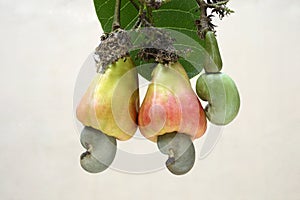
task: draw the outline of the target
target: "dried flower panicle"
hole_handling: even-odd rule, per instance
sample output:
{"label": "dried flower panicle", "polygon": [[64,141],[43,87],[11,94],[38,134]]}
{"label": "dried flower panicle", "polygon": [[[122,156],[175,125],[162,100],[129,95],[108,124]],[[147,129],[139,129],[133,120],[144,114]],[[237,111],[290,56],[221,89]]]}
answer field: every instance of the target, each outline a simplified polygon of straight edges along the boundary
{"label": "dried flower panicle", "polygon": [[109,65],[117,61],[119,58],[127,56],[129,51],[132,46],[132,44],[128,35],[126,31],[121,30],[117,30],[119,31],[102,35],[101,38],[101,42],[97,48],[95,49],[94,56],[96,63],[97,72],[100,73],[104,73],[108,65]]}
{"label": "dried flower panicle", "polygon": [[161,6],[163,2],[163,0],[145,0],[145,2],[147,5],[148,6],[154,9],[159,9]]}
{"label": "dried flower panicle", "polygon": [[178,59],[177,51],[174,47],[173,44],[175,41],[175,39],[171,37],[169,33],[167,31],[153,27],[148,27],[140,30],[144,36],[145,38],[144,42],[141,45],[142,48],[138,54],[138,58],[139,57],[144,60],[148,61],[153,60],[157,62],[162,63],[176,62]]}

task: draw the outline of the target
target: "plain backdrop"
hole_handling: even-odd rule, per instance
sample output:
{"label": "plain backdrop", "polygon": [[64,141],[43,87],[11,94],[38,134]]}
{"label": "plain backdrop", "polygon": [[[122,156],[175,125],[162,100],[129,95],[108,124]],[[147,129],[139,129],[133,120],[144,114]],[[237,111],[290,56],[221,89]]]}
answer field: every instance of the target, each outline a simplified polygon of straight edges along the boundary
{"label": "plain backdrop", "polygon": [[[203,160],[198,160],[190,173],[181,177],[173,176],[166,170],[140,175],[129,174],[110,169],[98,175],[91,175],[80,169],[79,156],[83,150],[79,141],[79,135],[74,122],[73,111],[73,93],[77,75],[82,64],[98,43],[102,31],[96,16],[92,1],[76,0],[29,0],[25,1],[7,0],[0,0],[0,87],[1,91],[0,118],[0,200],[20,200],[31,199],[35,200],[73,199],[175,199],[236,200],[300,200],[300,111],[299,107],[300,97],[300,66],[299,62],[300,44],[299,40],[300,30],[300,0],[250,0],[244,1],[234,0],[228,5],[237,12],[221,21],[214,19],[218,25],[218,38],[224,62],[224,72],[230,75],[237,83],[241,96],[242,104],[238,118],[224,129],[222,136],[212,153]],[[138,142],[132,142],[129,151],[138,151]],[[150,151],[157,147],[152,143],[146,142]]]}

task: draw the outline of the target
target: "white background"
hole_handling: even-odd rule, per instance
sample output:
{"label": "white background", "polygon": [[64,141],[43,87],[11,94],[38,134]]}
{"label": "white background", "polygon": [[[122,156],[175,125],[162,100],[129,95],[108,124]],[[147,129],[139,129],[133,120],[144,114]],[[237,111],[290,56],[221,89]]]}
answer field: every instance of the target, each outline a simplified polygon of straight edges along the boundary
{"label": "white background", "polygon": [[[83,62],[97,44],[102,31],[94,11],[93,1],[75,0],[30,0],[24,1],[0,0],[0,62],[1,70],[0,87],[1,91],[0,118],[0,199],[11,200],[35,199],[39,200],[72,199],[176,199],[235,200],[300,200],[300,111],[299,107],[300,97],[299,63],[300,43],[298,37],[300,33],[300,2],[296,0],[252,0],[242,1],[234,0],[229,4],[236,13],[218,23],[218,38],[224,62],[224,71],[232,77],[239,87],[242,103],[238,118],[224,129],[222,137],[213,152],[205,160],[198,160],[190,173],[181,177],[173,176],[166,170],[144,175],[135,175],[118,172],[110,169],[101,174],[91,175],[84,172],[79,165],[79,156],[83,149],[80,144],[73,117],[73,91],[77,75]],[[148,142],[148,145],[155,149],[155,144]]]}

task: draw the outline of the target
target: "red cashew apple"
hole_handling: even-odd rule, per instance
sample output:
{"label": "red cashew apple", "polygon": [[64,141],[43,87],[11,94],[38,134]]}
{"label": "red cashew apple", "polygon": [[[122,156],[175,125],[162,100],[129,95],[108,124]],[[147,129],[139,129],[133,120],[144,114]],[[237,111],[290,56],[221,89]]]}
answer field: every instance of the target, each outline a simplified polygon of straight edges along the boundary
{"label": "red cashew apple", "polygon": [[152,82],[149,86],[145,97],[139,112],[138,120],[140,131],[145,137],[154,142],[157,142],[157,137],[165,134],[174,132],[183,133],[190,136],[192,140],[193,140],[202,136],[206,130],[207,124],[205,113],[199,100],[192,88],[188,77],[184,69],[180,63],[176,62],[177,63],[165,65],[159,63],[152,73]]}

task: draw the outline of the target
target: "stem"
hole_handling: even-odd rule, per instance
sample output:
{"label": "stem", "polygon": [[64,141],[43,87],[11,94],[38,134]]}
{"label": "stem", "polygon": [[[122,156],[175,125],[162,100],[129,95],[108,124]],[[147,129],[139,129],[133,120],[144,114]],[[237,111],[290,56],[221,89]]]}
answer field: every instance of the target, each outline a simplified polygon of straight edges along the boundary
{"label": "stem", "polygon": [[[146,4],[143,0],[140,0],[139,11],[139,18],[134,27],[135,29],[142,26],[152,26],[152,24],[149,18],[148,16],[147,18],[148,11],[147,13],[148,9],[148,8]],[[152,18],[152,14],[151,12],[151,16]]]}
{"label": "stem", "polygon": [[114,20],[112,26],[112,31],[114,31],[120,28],[120,10],[121,0],[116,0],[115,7],[114,16]]}
{"label": "stem", "polygon": [[[206,0],[208,1],[200,0],[196,0],[197,3],[201,12],[201,14],[199,20],[196,20],[197,30],[198,28],[198,34],[201,39],[203,39],[205,38],[205,34],[209,31],[215,32],[214,28],[216,27],[212,22],[213,13],[215,13],[220,16],[218,17],[221,19],[226,16],[234,12],[234,11],[229,9],[226,5],[229,1],[230,0],[217,1],[215,0],[211,2],[212,1]],[[207,8],[212,9],[212,11],[210,15],[207,15]]]}
{"label": "stem", "polygon": [[152,7],[151,9],[148,5],[147,8],[148,20],[150,24],[153,24],[153,18],[152,11]]}
{"label": "stem", "polygon": [[196,0],[197,3],[199,7],[201,13],[198,26],[197,25],[198,32],[198,36],[199,34],[200,39],[205,39],[205,36],[208,31],[211,30],[210,25],[210,20],[208,16],[207,15],[207,10],[208,6],[206,2],[203,0]]}
{"label": "stem", "polygon": [[166,162],[167,167],[168,166],[174,164],[175,162],[175,154],[172,148],[170,149],[169,150],[169,157],[167,161]]}
{"label": "stem", "polygon": [[141,18],[139,17],[134,26],[133,29],[137,29],[140,28],[141,24]]}
{"label": "stem", "polygon": [[143,4],[144,3],[140,2],[139,11],[139,20],[140,22],[139,26],[142,26],[143,25],[145,16]]}
{"label": "stem", "polygon": [[207,17],[207,4],[203,1],[205,0],[197,0],[197,2],[200,8],[201,13],[201,17]]}
{"label": "stem", "polygon": [[89,148],[87,148],[87,152],[91,152],[92,150],[92,145],[91,144],[87,144],[85,145]]}

